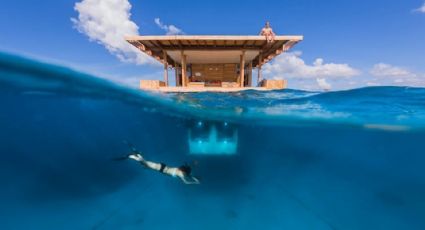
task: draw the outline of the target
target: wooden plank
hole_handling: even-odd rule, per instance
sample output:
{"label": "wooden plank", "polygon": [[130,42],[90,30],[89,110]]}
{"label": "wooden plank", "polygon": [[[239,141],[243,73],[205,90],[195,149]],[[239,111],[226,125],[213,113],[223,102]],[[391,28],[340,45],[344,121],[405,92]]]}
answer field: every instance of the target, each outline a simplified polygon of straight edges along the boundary
{"label": "wooden plank", "polygon": [[156,48],[160,50],[162,50],[162,47],[159,41],[154,40],[150,42],[152,42],[152,43],[155,47]]}
{"label": "wooden plank", "polygon": [[178,48],[178,43],[174,40],[170,40],[167,42],[169,42],[171,47],[176,48]]}
{"label": "wooden plank", "polygon": [[186,56],[183,51],[181,51],[182,69],[181,67],[182,71],[182,82],[184,87],[188,86],[187,85],[187,79],[188,81],[186,74],[187,76],[187,67]]}
{"label": "wooden plank", "polygon": [[183,49],[183,46],[180,40],[177,40],[177,41],[179,48],[179,49]]}
{"label": "wooden plank", "polygon": [[163,51],[163,55],[164,71],[164,81],[166,86],[169,86],[168,77],[168,68],[167,55],[166,51]]}
{"label": "wooden plank", "polygon": [[170,93],[185,93],[206,92],[213,92],[222,93],[235,92],[239,92],[247,90],[266,91],[271,91],[274,89],[269,89],[265,87],[246,87],[242,88],[238,87],[225,87],[221,86],[223,87],[160,87],[157,89],[146,89],[144,90],[149,90],[157,92]]}
{"label": "wooden plank", "polygon": [[175,86],[182,86],[180,85],[179,72],[179,68],[178,63],[175,62],[174,64],[175,74]]}
{"label": "wooden plank", "polygon": [[276,42],[272,45],[268,49],[263,52],[265,57],[268,57],[270,54],[275,53],[276,53],[276,49],[277,50],[283,46],[286,42],[284,42],[280,41]]}
{"label": "wooden plank", "polygon": [[253,64],[254,63],[250,62],[248,68],[248,85],[246,86],[251,87],[252,85],[252,74]]}
{"label": "wooden plank", "polygon": [[245,53],[247,52],[243,51],[242,52],[242,53],[240,57],[241,61],[240,59],[240,87],[244,87],[244,83],[245,71]]}
{"label": "wooden plank", "polygon": [[172,51],[181,50],[203,51],[217,51],[236,50],[250,50],[259,51],[260,49],[260,47],[253,47],[233,46],[215,46],[217,47],[209,46],[205,46],[201,45],[199,46],[191,46],[173,47],[172,46],[164,47],[164,50]]}
{"label": "wooden plank", "polygon": [[259,51],[260,49],[260,47],[255,47],[231,46],[222,46],[224,45],[218,46],[206,46],[202,45],[196,46],[189,46],[185,45],[187,46],[177,47],[179,48],[170,46],[168,47],[163,47],[164,50],[171,51],[182,50],[203,51],[217,51],[236,50],[243,50],[241,49],[248,50],[252,50]]}
{"label": "wooden plank", "polygon": [[[125,39],[128,40],[259,40],[263,41],[265,40],[264,36],[252,36],[218,35],[197,35],[193,36],[187,35],[173,35],[171,36],[126,36]],[[295,40],[299,41],[303,40],[303,36],[297,35],[290,35],[288,36],[275,36],[275,41],[286,40]]]}
{"label": "wooden plank", "polygon": [[146,49],[145,44],[144,46],[141,42],[137,41],[135,46],[134,44],[132,44],[142,51],[144,52]]}
{"label": "wooden plank", "polygon": [[257,85],[258,87],[262,79],[262,72],[261,74],[262,64],[263,64],[262,61],[262,54],[261,52],[259,56],[258,67],[258,74],[257,81]]}

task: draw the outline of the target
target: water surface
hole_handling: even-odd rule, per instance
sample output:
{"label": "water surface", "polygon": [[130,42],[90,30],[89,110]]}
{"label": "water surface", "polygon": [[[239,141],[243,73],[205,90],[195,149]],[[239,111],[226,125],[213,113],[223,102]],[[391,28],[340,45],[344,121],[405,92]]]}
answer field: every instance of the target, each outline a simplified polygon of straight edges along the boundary
{"label": "water surface", "polygon": [[[249,91],[229,94],[210,93],[158,95],[124,87],[92,76],[65,68],[7,54],[0,54],[0,182],[3,186],[0,192],[0,229],[291,229],[425,229],[425,180],[423,143],[425,139],[425,89],[401,87],[376,87],[324,93],[287,90],[268,92]],[[234,154],[221,155],[191,154],[189,130],[195,130],[199,121],[208,126],[228,124],[231,130],[237,133],[237,148]],[[124,140],[131,142],[142,151],[147,159],[177,166],[185,162],[197,162],[194,172],[203,182],[198,186],[187,186],[174,179],[145,169],[135,162],[115,162],[110,159],[129,152]],[[221,136],[225,139],[227,131],[220,129]],[[200,138],[205,138],[205,133],[199,132]]]}

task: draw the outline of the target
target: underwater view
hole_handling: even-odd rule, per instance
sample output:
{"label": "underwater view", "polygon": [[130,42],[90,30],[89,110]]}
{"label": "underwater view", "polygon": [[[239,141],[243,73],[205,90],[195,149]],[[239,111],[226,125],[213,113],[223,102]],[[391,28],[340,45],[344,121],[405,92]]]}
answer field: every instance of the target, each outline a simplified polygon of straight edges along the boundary
{"label": "underwater view", "polygon": [[[8,54],[0,53],[0,182],[2,186],[0,193],[0,229],[333,229],[425,229],[425,150],[425,88],[397,87],[369,87],[344,91],[324,92],[310,92],[290,89],[263,92],[250,90],[234,93],[201,93],[157,94],[129,88],[86,74],[66,68]],[[117,161],[113,160],[129,153],[132,147],[136,149],[148,160],[174,166],[191,164],[193,173],[200,181],[200,185],[187,185],[178,179],[148,169],[131,160]]]}

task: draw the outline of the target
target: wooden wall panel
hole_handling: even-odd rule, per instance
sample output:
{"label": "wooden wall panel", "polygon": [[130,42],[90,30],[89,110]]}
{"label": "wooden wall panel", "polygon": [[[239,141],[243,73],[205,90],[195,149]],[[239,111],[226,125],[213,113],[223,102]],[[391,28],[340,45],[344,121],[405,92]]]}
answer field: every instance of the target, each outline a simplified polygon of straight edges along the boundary
{"label": "wooden wall panel", "polygon": [[[197,81],[214,81],[229,82],[233,82],[237,81],[237,65],[235,64],[192,64],[192,67],[193,79]],[[196,76],[196,73],[201,73],[201,76]]]}

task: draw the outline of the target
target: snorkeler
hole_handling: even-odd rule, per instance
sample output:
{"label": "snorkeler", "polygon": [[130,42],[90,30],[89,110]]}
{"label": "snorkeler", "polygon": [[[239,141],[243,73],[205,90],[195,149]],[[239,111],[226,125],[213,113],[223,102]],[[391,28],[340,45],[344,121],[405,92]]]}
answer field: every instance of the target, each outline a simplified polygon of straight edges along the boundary
{"label": "snorkeler", "polygon": [[134,160],[138,162],[144,166],[149,169],[151,169],[170,176],[179,178],[186,184],[200,184],[200,181],[195,177],[191,175],[191,171],[192,171],[191,167],[187,164],[183,165],[179,167],[170,167],[163,163],[157,163],[145,160],[139,151],[138,151],[133,147],[130,146],[131,150],[131,153],[125,157],[119,158],[116,160],[121,160],[130,159]]}

